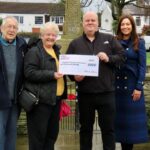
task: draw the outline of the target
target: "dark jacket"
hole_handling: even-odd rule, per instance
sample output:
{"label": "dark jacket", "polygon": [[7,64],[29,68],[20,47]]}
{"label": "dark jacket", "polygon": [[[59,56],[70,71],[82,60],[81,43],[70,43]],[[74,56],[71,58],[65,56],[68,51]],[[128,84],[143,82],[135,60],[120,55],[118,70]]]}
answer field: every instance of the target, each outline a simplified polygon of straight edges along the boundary
{"label": "dark jacket", "polygon": [[139,90],[143,90],[143,84],[145,79],[146,67],[146,54],[145,43],[143,39],[140,39],[139,44],[138,51],[135,51],[132,46],[133,44],[131,40],[127,41],[129,42],[121,40],[120,42],[124,48],[125,49],[125,53],[127,60],[126,58],[125,64],[121,67],[117,69],[116,82],[116,89],[119,90],[130,90],[131,92],[135,89]]}
{"label": "dark jacket", "polygon": [[105,52],[109,57],[109,61],[108,63],[100,62],[99,69],[99,76],[97,77],[90,77],[86,76],[81,82],[77,82],[78,86],[78,90],[81,92],[88,93],[99,93],[103,92],[114,91],[114,81],[115,83],[114,69],[115,65],[124,61],[124,51],[123,49],[117,40],[111,35],[106,34],[102,33],[96,32],[95,37],[96,37],[94,41],[92,42],[90,42],[87,38],[85,34],[84,34],[80,37],[76,39],[71,42],[67,51],[67,54],[71,54],[90,55],[96,55],[100,52]]}
{"label": "dark jacket", "polygon": [[[32,47],[27,53],[25,57],[25,64],[24,68],[25,80],[25,88],[34,94],[38,97],[39,97],[39,102],[42,103],[53,105],[57,104],[56,103],[56,97],[57,81],[54,77],[54,72],[57,72],[57,69],[55,59],[48,54],[46,52],[44,48],[41,40],[38,40],[36,46]],[[61,98],[66,100],[67,96],[66,80],[64,77],[65,85],[65,89],[63,94]],[[55,45],[53,47],[55,51],[57,58],[58,58],[60,53],[59,50],[60,49],[59,46]]]}
{"label": "dark jacket", "polygon": [[[14,101],[16,104],[17,99],[21,89],[23,80],[23,65],[24,55],[27,49],[27,45],[24,39],[20,37],[16,37],[16,46],[17,52],[16,50],[17,58],[17,70],[15,80],[15,90],[14,88],[15,96]],[[9,97],[8,86],[8,81],[7,76],[5,63],[4,58],[1,42],[0,43],[0,109],[7,108],[11,106],[12,104],[12,102]]]}
{"label": "dark jacket", "polygon": [[[117,142],[128,143],[132,143],[134,144],[141,143],[149,141],[147,126],[147,119],[145,105],[145,101],[143,89],[143,82],[145,77],[146,67],[146,52],[144,40],[141,39],[139,42],[138,51],[133,50],[133,44],[131,39],[129,40],[121,40],[120,42],[124,48],[125,49],[126,57],[127,58],[124,65],[120,67],[117,71],[116,76],[116,117],[115,122],[116,120],[115,126],[116,140]],[[136,89],[141,91],[141,95],[139,100],[137,101],[133,101],[133,95],[132,97],[133,91]]]}

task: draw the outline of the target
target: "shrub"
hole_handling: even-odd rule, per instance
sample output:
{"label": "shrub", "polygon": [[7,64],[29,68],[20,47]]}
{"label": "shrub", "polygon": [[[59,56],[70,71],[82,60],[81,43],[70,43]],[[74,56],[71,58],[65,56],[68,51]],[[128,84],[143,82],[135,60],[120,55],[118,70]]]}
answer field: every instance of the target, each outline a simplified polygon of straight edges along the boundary
{"label": "shrub", "polygon": [[28,38],[39,37],[39,33],[25,32],[19,32],[18,35],[23,36],[21,37]]}
{"label": "shrub", "polygon": [[0,18],[0,26],[2,23],[2,18]]}
{"label": "shrub", "polygon": [[142,35],[146,35],[144,34],[149,35],[150,35],[150,25],[144,25],[142,29]]}

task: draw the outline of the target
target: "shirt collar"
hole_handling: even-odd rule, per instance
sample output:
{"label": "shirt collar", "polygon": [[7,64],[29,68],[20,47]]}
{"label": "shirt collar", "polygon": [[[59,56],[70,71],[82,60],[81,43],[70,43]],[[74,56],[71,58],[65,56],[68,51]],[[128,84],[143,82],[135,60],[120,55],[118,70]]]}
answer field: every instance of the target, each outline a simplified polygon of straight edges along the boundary
{"label": "shirt collar", "polygon": [[[96,31],[95,33],[95,37],[94,42],[97,37],[98,37],[99,31]],[[87,40],[89,41],[89,40],[84,32],[83,33],[83,37]]]}
{"label": "shirt collar", "polygon": [[15,39],[10,43],[4,39],[5,38],[0,37],[0,43],[1,41],[2,45],[7,46],[12,45],[16,46],[16,39]]}

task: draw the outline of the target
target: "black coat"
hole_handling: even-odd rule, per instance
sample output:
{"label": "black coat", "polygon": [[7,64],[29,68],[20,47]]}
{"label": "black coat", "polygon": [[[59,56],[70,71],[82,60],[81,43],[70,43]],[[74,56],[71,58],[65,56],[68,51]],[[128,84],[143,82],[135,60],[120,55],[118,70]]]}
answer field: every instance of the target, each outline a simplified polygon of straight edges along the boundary
{"label": "black coat", "polygon": [[113,91],[115,90],[114,84],[115,80],[115,76],[114,72],[115,68],[114,68],[118,63],[122,63],[124,60],[124,51],[122,47],[118,41],[111,35],[106,34],[102,33],[96,32],[95,37],[96,37],[94,41],[92,42],[91,42],[87,39],[85,34],[84,34],[80,37],[76,39],[71,42],[67,51],[67,54],[71,54],[88,55],[96,55],[100,52],[104,52],[108,55],[109,59],[109,61],[108,63],[100,62],[99,69],[99,76],[97,77],[90,77],[86,76],[81,82],[77,82],[78,86],[78,90],[81,92],[88,93],[97,93]]}
{"label": "black coat", "polygon": [[[30,91],[38,97],[39,97],[39,102],[42,103],[53,105],[57,104],[56,103],[56,97],[57,81],[54,77],[54,72],[57,72],[57,69],[55,59],[48,54],[46,52],[44,48],[43,47],[42,42],[40,39],[35,46],[28,51],[25,57],[25,64],[24,68],[25,80],[25,88]],[[62,94],[62,99],[66,99],[67,97],[67,93],[66,80],[64,77],[65,85],[65,89],[63,95]],[[53,47],[57,57],[57,59],[60,53],[59,50],[60,49],[59,46],[55,45]]]}
{"label": "black coat", "polygon": [[[16,46],[17,52],[16,50],[17,57],[16,55],[17,61],[17,70],[15,80],[15,90],[14,88],[15,96],[14,101],[16,104],[17,99],[21,89],[23,81],[23,67],[24,53],[25,53],[27,49],[27,45],[24,39],[20,37],[17,37],[16,40]],[[9,97],[8,86],[8,81],[7,76],[5,63],[3,53],[2,46],[0,42],[0,109],[7,108],[11,106],[12,104],[12,102]]]}

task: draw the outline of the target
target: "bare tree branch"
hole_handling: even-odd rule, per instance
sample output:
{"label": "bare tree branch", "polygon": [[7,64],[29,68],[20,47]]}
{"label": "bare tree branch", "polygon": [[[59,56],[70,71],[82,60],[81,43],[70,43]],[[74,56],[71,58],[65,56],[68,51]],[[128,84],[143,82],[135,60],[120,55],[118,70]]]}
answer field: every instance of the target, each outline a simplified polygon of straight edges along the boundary
{"label": "bare tree branch", "polygon": [[137,5],[133,3],[130,3],[133,5],[139,8],[150,9],[150,5],[147,6],[143,5],[144,6]]}
{"label": "bare tree branch", "polygon": [[94,0],[81,0],[81,7],[86,7],[90,6],[93,1]]}

